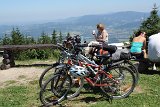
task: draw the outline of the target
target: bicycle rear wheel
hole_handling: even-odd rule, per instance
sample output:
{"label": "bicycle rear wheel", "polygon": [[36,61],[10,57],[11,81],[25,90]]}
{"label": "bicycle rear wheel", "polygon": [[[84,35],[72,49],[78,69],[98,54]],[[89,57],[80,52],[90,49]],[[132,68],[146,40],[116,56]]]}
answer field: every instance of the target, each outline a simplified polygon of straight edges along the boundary
{"label": "bicycle rear wheel", "polygon": [[122,65],[122,66],[126,66],[132,70],[135,76],[136,82],[137,85],[138,83],[139,77],[139,73],[137,68],[136,67],[132,62],[128,61],[126,63],[125,61]]}
{"label": "bicycle rear wheel", "polygon": [[101,87],[102,91],[108,96],[113,99],[119,99],[127,97],[132,93],[135,87],[136,83],[135,76],[132,70],[127,67],[121,66],[114,66],[116,67],[112,67],[107,71],[110,75],[110,77],[104,74],[102,75],[101,80],[101,84],[109,84],[105,86],[103,86]]}
{"label": "bicycle rear wheel", "polygon": [[[51,106],[57,104],[61,102],[66,98],[67,94],[71,87],[72,83],[71,77],[70,77],[67,73],[63,75],[61,74],[55,74],[51,76],[53,77],[51,77],[45,82],[40,91],[40,101],[41,101],[43,105],[47,106]],[[54,87],[53,87],[53,83],[57,85],[54,85]]]}

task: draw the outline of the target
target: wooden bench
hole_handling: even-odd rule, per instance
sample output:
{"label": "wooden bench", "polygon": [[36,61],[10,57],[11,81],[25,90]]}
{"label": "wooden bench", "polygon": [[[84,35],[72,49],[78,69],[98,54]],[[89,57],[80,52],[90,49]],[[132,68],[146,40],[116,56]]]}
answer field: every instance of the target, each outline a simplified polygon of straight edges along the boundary
{"label": "wooden bench", "polygon": [[1,63],[0,68],[1,70],[11,68],[9,67],[14,67],[15,65],[14,56],[13,51],[19,51],[31,49],[44,49],[51,48],[56,49],[57,47],[57,45],[51,44],[35,44],[31,45],[6,45],[0,46],[0,52],[3,52],[3,56],[2,65]]}

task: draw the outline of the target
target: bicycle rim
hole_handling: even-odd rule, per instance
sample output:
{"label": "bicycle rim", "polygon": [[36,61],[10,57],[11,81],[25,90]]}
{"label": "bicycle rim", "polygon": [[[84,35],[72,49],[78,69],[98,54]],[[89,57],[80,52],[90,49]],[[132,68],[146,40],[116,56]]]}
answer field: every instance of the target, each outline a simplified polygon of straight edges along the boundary
{"label": "bicycle rim", "polygon": [[84,78],[72,77],[72,83],[70,91],[68,92],[67,99],[71,99],[78,96],[80,94],[82,87],[83,89],[84,82]]}
{"label": "bicycle rim", "polygon": [[133,63],[132,63],[128,61],[129,62],[123,63],[124,64],[120,66],[126,66],[132,70],[135,76],[136,82],[136,84],[138,84],[139,74],[138,70]]}
{"label": "bicycle rim", "polygon": [[139,77],[139,73],[137,68],[136,67],[132,62],[128,62],[129,66],[130,64],[129,68],[134,72],[136,79],[136,84],[138,84]]}
{"label": "bicycle rim", "polygon": [[39,86],[42,87],[42,86],[48,78],[52,75],[53,75],[53,74],[56,70],[55,71],[55,67],[59,65],[59,63],[54,63],[53,65],[45,69],[42,73],[39,79]]}
{"label": "bicycle rim", "polygon": [[[47,80],[42,87],[40,93],[40,101],[41,101],[43,105],[48,106],[54,105],[59,103],[63,101],[66,98],[67,94],[71,87],[72,82],[70,76],[68,75],[63,76],[60,74],[56,74],[54,75]],[[54,81],[58,78],[60,77],[61,78],[59,79],[63,81],[56,81],[57,82],[56,85],[57,83],[56,87],[53,87],[53,83],[52,85],[53,81]],[[55,92],[59,93],[58,95],[54,93],[57,93]],[[64,76],[64,80],[63,78]]]}
{"label": "bicycle rim", "polygon": [[107,77],[109,76],[104,75],[102,76],[101,81],[102,84],[107,83],[108,85],[109,86],[105,86],[101,87],[102,90],[105,94],[111,98],[115,99],[119,99],[127,97],[132,93],[135,87],[136,83],[135,76],[133,72],[128,67],[118,66],[117,67],[113,67],[106,72],[109,72],[112,76],[112,78]]}

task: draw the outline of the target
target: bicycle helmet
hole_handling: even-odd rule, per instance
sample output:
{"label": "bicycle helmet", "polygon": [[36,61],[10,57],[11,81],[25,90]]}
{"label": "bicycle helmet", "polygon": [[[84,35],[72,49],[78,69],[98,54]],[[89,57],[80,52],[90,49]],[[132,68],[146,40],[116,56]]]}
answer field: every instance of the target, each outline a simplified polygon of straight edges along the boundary
{"label": "bicycle helmet", "polygon": [[69,70],[73,76],[78,77],[83,77],[88,75],[88,71],[83,67],[75,65],[74,65],[72,66],[71,66],[70,70]]}

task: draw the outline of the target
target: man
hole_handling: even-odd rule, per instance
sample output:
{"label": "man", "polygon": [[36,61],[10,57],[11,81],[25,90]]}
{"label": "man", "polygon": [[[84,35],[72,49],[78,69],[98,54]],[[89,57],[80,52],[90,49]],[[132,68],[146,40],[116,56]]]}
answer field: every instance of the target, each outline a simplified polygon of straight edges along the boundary
{"label": "man", "polygon": [[155,62],[160,62],[160,33],[156,34],[155,34],[149,37],[148,50],[148,57],[150,61]]}

